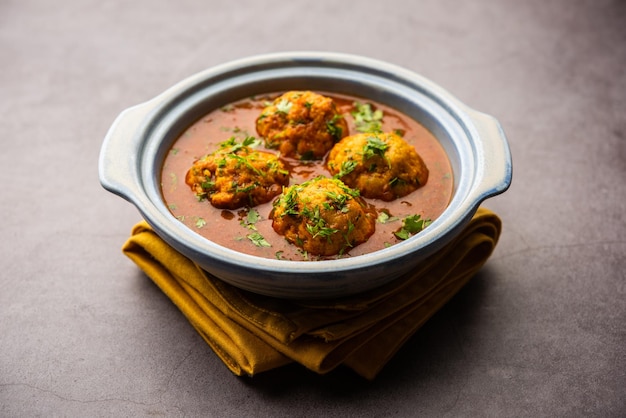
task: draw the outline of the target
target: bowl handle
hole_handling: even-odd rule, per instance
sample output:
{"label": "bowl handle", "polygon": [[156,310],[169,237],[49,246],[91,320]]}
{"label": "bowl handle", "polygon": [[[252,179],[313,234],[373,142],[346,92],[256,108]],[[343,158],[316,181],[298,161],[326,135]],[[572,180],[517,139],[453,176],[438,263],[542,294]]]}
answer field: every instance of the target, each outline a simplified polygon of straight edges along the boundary
{"label": "bowl handle", "polygon": [[483,145],[482,151],[483,153],[482,158],[485,164],[482,173],[482,178],[476,191],[480,202],[485,199],[495,196],[504,192],[509,188],[512,178],[512,158],[506,136],[499,122],[494,117],[468,108],[468,113],[472,120]]}
{"label": "bowl handle", "polygon": [[99,157],[99,178],[102,186],[107,190],[122,197],[134,204],[138,203],[140,180],[138,159],[141,154],[140,150],[143,143],[142,135],[139,134],[139,130],[146,116],[155,107],[151,101],[128,108],[118,115],[106,135],[102,145]]}

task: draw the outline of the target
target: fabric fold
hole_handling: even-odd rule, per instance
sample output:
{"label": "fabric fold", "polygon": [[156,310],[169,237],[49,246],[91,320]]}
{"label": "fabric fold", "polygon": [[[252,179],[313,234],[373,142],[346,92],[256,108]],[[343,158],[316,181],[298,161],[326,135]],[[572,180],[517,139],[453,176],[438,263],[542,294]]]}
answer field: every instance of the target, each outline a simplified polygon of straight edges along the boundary
{"label": "fabric fold", "polygon": [[236,375],[252,375],[294,362],[318,373],[326,373],[343,364],[367,379],[373,379],[406,341],[415,332],[474,276],[490,256],[497,243],[501,230],[501,222],[497,214],[480,207],[470,222],[453,241],[418,265],[413,271],[387,285],[355,296],[321,301],[290,301],[254,294],[234,287],[212,276],[168,245],[143,221],[137,224],[123,247],[123,253],[136,263],[178,308],[227,367]]}

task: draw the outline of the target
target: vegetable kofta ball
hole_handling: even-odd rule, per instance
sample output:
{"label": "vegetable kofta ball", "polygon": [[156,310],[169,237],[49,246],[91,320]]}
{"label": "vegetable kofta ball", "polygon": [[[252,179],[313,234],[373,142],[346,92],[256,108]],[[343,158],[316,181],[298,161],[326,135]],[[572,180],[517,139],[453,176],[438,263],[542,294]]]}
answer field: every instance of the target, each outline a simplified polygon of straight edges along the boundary
{"label": "vegetable kofta ball", "polygon": [[292,243],[308,253],[316,255],[329,256],[345,253],[348,249],[364,242],[375,232],[376,213],[364,201],[359,195],[359,191],[351,189],[339,180],[322,177],[317,177],[301,184],[291,186],[285,189],[282,195],[274,201],[270,216],[273,228],[278,234],[283,235],[288,242]]}
{"label": "vegetable kofta ball", "polygon": [[348,134],[347,123],[338,111],[335,103],[331,98],[309,91],[290,91],[277,98],[270,104],[264,108],[256,121],[256,132],[265,139],[265,143],[268,148],[278,149],[282,155],[307,160],[319,159],[323,158],[336,142]]}
{"label": "vegetable kofta ball", "polygon": [[416,150],[401,137],[394,133],[362,133],[346,137],[337,143],[329,153],[327,164],[328,169],[335,177],[340,179],[348,186],[359,190],[362,196],[369,198],[375,198],[388,201],[407,195],[426,183],[428,178],[428,169]]}
{"label": "vegetable kofta ball", "polygon": [[283,186],[289,185],[289,173],[275,154],[269,152],[259,151],[251,147],[255,142],[255,138],[249,137],[239,144],[234,137],[221,143],[218,150],[196,161],[187,173],[185,181],[195,193],[199,200],[208,199],[213,206],[222,209],[235,209],[245,206],[253,206],[268,202],[281,193]]}

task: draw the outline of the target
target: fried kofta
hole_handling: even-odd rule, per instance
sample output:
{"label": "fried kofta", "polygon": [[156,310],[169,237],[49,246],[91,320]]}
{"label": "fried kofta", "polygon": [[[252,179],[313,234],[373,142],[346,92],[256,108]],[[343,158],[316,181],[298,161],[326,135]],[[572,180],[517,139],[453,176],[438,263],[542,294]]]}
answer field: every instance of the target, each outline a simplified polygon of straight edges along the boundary
{"label": "fried kofta", "polygon": [[339,112],[333,99],[310,91],[290,91],[280,96],[262,110],[256,121],[256,129],[258,134],[263,137],[268,148],[280,150],[281,155],[306,160],[322,159],[336,142],[348,134],[348,127],[346,121]]}
{"label": "fried kofta", "polygon": [[281,196],[274,201],[272,210],[270,214],[273,229],[279,234],[284,236],[286,240],[311,254],[325,256],[344,254],[348,249],[364,242],[375,232],[376,213],[364,201],[359,195],[358,191],[351,189],[339,180],[322,177],[317,177],[303,183],[286,188]]}
{"label": "fried kofta", "polygon": [[360,133],[344,138],[335,145],[328,155],[327,168],[335,177],[341,179],[347,186],[360,190],[361,196],[389,201],[402,197],[414,191],[427,182],[429,171],[417,151],[401,137],[394,133]]}
{"label": "fried kofta", "polygon": [[200,200],[208,199],[214,207],[222,209],[235,209],[245,206],[251,207],[268,202],[281,193],[283,187],[289,184],[289,173],[277,155],[270,152],[258,151],[251,146],[258,142],[254,137],[248,137],[240,143],[233,137],[221,143],[218,150],[196,161],[187,173],[185,181]]}

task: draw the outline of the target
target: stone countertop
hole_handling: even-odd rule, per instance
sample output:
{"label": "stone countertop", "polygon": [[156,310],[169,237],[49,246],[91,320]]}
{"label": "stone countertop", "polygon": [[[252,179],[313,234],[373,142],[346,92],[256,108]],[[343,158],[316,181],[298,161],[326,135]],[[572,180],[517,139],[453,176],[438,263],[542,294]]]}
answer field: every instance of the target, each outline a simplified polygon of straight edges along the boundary
{"label": "stone countertop", "polygon": [[[0,416],[429,416],[622,416],[626,415],[626,2],[616,0],[442,1],[287,2],[147,1],[63,1],[0,1],[0,125],[2,129],[0,227]],[[489,262],[465,288],[412,337],[372,383],[342,368],[321,377],[294,365],[248,378],[233,377],[170,301],[121,252],[121,246],[140,216],[133,206],[100,188],[97,166],[102,139],[121,110],[151,98],[183,78],[214,65],[254,54],[294,50],[321,50],[365,55],[406,67],[438,83],[473,108],[494,115],[503,125],[513,153],[514,173],[511,189],[484,204],[502,216],[504,235]]]}

